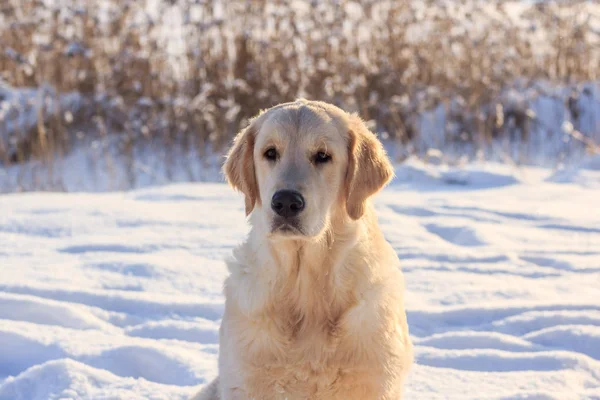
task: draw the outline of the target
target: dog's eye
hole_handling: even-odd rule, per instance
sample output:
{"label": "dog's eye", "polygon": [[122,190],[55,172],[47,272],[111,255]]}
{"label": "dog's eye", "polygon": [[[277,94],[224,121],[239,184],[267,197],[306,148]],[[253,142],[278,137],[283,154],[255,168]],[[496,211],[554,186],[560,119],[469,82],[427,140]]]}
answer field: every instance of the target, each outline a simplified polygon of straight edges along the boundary
{"label": "dog's eye", "polygon": [[315,163],[320,164],[329,162],[331,159],[331,155],[330,155],[322,151],[315,154],[314,159]]}
{"label": "dog's eye", "polygon": [[267,160],[272,161],[276,161],[278,157],[278,154],[276,149],[274,148],[270,148],[265,151],[264,156]]}

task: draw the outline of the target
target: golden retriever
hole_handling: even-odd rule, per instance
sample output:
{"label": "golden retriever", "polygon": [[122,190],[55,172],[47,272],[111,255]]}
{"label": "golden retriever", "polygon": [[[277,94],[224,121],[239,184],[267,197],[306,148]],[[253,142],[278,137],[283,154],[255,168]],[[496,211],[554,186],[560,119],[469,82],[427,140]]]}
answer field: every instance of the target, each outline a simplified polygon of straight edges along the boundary
{"label": "golden retriever", "polygon": [[245,195],[245,209],[252,227],[247,240],[233,252],[233,258],[227,262],[230,274],[224,285],[225,309],[220,331],[219,376],[193,399],[204,400],[222,399],[289,400],[301,399],[378,400],[397,400],[402,397],[403,383],[412,360],[412,349],[403,302],[404,283],[397,256],[380,231],[375,213],[369,199],[393,178],[393,170],[381,144],[358,117],[327,103],[298,100],[276,106],[259,114],[235,139],[224,166],[224,171],[230,185]]}

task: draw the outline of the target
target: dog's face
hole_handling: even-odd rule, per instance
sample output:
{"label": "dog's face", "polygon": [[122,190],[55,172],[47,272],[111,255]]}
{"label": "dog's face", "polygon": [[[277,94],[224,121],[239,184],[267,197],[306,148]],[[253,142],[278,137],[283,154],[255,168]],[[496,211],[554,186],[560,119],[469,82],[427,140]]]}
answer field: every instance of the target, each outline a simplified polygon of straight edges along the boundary
{"label": "dog's face", "polygon": [[257,133],[253,154],[256,175],[260,197],[265,203],[261,213],[269,226],[271,233],[277,235],[315,237],[328,225],[332,209],[338,204],[337,200],[347,165],[347,136],[340,131],[339,123],[322,109],[302,107],[276,110],[266,116]]}
{"label": "dog's face", "polygon": [[311,239],[319,236],[330,226],[332,218],[349,217],[355,220],[363,216],[365,200],[386,184],[392,175],[392,168],[379,142],[358,117],[348,114],[334,106],[319,102],[298,101],[281,105],[265,111],[252,121],[250,125],[236,137],[224,167],[225,174],[232,186],[245,194],[246,212],[259,220],[266,229],[269,236],[279,238]]}

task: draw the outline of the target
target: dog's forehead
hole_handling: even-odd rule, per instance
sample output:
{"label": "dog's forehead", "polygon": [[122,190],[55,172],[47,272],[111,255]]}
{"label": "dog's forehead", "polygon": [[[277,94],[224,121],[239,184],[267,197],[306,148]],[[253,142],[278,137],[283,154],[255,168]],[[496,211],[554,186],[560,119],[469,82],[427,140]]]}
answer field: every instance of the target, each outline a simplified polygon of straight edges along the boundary
{"label": "dog's forehead", "polygon": [[293,103],[288,106],[267,111],[264,116],[264,121],[259,131],[266,136],[265,140],[271,139],[281,141],[297,140],[311,142],[318,140],[327,142],[344,141],[343,130],[343,121],[341,121],[339,115],[332,114],[330,110],[325,109],[304,104],[299,104]]}

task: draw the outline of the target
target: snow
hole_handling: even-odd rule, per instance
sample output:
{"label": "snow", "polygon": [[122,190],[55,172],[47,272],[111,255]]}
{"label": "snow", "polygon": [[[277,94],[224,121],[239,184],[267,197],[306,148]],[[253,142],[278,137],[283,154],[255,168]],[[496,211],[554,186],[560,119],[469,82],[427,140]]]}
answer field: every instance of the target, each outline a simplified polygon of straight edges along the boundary
{"label": "snow", "polygon": [[575,182],[581,185],[598,188],[598,182],[596,178],[598,171],[600,171],[600,153],[593,156],[587,157],[582,161],[575,165],[560,169],[548,178],[549,181],[563,183]]}
{"label": "snow", "polygon": [[[0,400],[97,399],[185,399],[217,375],[218,329],[223,308],[222,283],[226,275],[224,260],[247,232],[242,199],[223,183],[180,183],[125,192],[93,193],[42,193],[8,194],[0,197]],[[597,157],[589,157],[576,166],[554,171],[541,168],[518,168],[488,163],[456,167],[426,165],[412,158],[397,168],[395,181],[375,199],[381,228],[401,259],[407,283],[406,303],[410,328],[417,356],[406,387],[407,398],[432,399],[600,399],[600,192],[600,170]]]}

